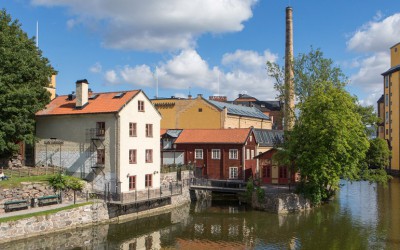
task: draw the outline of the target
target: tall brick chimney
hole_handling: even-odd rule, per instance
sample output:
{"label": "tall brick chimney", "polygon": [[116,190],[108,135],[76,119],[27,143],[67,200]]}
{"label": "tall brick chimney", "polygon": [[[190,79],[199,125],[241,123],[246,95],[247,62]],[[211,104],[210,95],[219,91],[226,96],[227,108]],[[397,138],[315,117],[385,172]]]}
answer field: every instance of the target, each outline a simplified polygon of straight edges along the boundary
{"label": "tall brick chimney", "polygon": [[82,109],[87,103],[88,105],[88,81],[85,79],[81,80],[76,81],[76,108],[78,109]]}
{"label": "tall brick chimney", "polygon": [[291,130],[294,125],[294,107],[295,103],[294,86],[293,58],[293,29],[292,8],[287,6],[286,11],[286,22],[285,57],[285,95],[284,99],[285,103],[284,112],[284,130]]}

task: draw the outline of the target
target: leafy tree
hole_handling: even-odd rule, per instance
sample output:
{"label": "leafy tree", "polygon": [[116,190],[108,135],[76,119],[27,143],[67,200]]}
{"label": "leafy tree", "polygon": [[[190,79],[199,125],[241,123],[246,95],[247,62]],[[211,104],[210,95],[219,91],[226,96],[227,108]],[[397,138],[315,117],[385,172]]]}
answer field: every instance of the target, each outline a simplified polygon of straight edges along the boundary
{"label": "leafy tree", "polygon": [[295,159],[296,167],[300,170],[301,178],[301,191],[315,203],[319,203],[324,200],[329,199],[339,188],[339,182],[341,178],[349,180],[358,180],[360,177],[360,169],[369,145],[361,117],[357,112],[357,106],[355,102],[355,98],[343,89],[332,84],[325,83],[313,89],[313,93],[307,97],[303,103],[298,107],[300,112],[298,120],[290,134],[289,141],[289,150],[291,157]]}
{"label": "leafy tree", "polygon": [[15,152],[18,148],[17,143],[23,141],[29,144],[34,143],[34,115],[38,110],[43,109],[50,99],[50,96],[44,87],[49,86],[49,80],[54,71],[50,65],[48,59],[42,56],[42,52],[35,46],[34,38],[28,38],[27,34],[21,29],[21,26],[17,20],[13,21],[10,15],[4,9],[0,11],[0,113],[0,155],[7,156]]}
{"label": "leafy tree", "polygon": [[370,140],[370,144],[369,148],[367,152],[366,162],[367,162],[369,168],[379,168],[384,169],[388,167],[390,163],[390,157],[391,153],[389,149],[388,143],[384,139],[380,138],[375,138]]}
{"label": "leafy tree", "polygon": [[[363,107],[359,105],[356,97],[352,96],[344,89],[347,79],[340,69],[334,66],[332,60],[324,58],[321,50],[312,50],[307,54],[300,54],[294,61],[294,73],[295,93],[297,98],[296,113],[296,122],[292,131],[285,131],[285,140],[283,144],[276,146],[281,148],[274,159],[281,164],[290,165],[291,169],[299,171],[301,179],[299,189],[304,194],[316,204],[331,197],[339,187],[339,179],[356,180],[367,179],[365,180],[384,182],[388,180],[388,176],[382,168],[372,171],[365,167],[366,154],[369,147],[368,134],[368,126],[373,126],[377,121],[372,107]],[[278,98],[282,98],[284,92],[283,77],[283,69],[276,64],[267,63],[268,75],[276,79],[275,87],[278,92]]]}

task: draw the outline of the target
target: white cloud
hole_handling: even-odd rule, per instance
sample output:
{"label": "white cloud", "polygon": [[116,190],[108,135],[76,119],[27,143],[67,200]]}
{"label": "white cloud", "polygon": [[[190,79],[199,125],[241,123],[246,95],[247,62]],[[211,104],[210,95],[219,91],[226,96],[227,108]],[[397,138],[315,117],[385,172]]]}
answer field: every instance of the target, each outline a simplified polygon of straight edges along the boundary
{"label": "white cloud", "polygon": [[391,66],[389,65],[390,59],[390,55],[385,52],[381,52],[375,53],[373,55],[363,59],[359,63],[360,67],[357,73],[356,73],[350,77],[351,84],[356,86],[367,92],[373,91],[374,92],[379,90],[382,91],[382,78],[381,74],[387,70]]}
{"label": "white cloud", "polygon": [[101,73],[102,71],[102,65],[98,62],[97,62],[91,67],[90,67],[89,71],[93,73]]}
{"label": "white cloud", "polygon": [[384,19],[381,21],[371,21],[364,25],[358,30],[354,34],[347,43],[347,48],[350,50],[362,52],[377,52],[388,51],[390,47],[397,43],[400,36],[400,12]]}
{"label": "white cloud", "polygon": [[117,74],[115,70],[108,70],[105,74],[104,76],[106,81],[109,83],[113,84],[117,84],[119,81]]}
{"label": "white cloud", "polygon": [[122,49],[146,50],[157,51],[194,48],[198,37],[206,33],[221,33],[242,31],[244,22],[252,17],[252,8],[259,0],[171,0],[167,1],[153,0],[121,0],[117,1],[81,0],[30,0],[35,5],[50,6],[64,6],[76,17],[68,21],[68,27],[72,27],[79,23],[92,27],[94,22],[106,24],[104,31],[104,45],[111,48]]}
{"label": "white cloud", "polygon": [[[245,91],[249,94],[261,100],[271,100],[276,97],[276,93],[273,87],[273,80],[268,77],[265,67],[266,61],[276,61],[278,56],[267,51],[262,54],[252,51],[248,51],[238,50],[233,53],[228,53],[222,56],[222,61],[226,70],[215,67],[210,67],[206,61],[194,50],[189,49],[175,55],[169,60],[165,62],[160,62],[157,67],[157,71],[159,87],[164,89],[177,90],[192,88],[200,88],[212,93],[218,93],[222,95],[226,95],[230,99],[236,98],[238,94]],[[155,86],[155,79],[153,75],[155,69],[147,65],[142,65],[132,66],[126,65],[122,69],[118,69],[108,71],[116,74],[111,77],[105,77],[111,84],[115,84],[115,79],[121,79],[121,84],[126,83],[141,87],[148,87]],[[174,95],[182,97],[180,90]]]}

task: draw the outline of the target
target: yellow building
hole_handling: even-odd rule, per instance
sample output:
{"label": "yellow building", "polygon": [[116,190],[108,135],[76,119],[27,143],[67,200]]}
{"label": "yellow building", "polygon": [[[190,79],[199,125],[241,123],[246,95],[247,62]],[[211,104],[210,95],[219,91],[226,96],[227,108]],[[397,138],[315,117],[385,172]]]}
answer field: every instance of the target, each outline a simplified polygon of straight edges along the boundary
{"label": "yellow building", "polygon": [[257,128],[268,129],[272,129],[272,123],[270,117],[264,114],[259,110],[253,107],[245,107],[224,102],[220,102],[213,100],[207,100],[202,97],[202,95],[198,95],[197,98],[192,99],[190,96],[188,99],[177,98],[153,99],[152,102],[157,109],[162,114],[161,127],[163,129],[210,129],[233,128],[247,128],[252,127]]}
{"label": "yellow building", "polygon": [[398,173],[400,172],[400,161],[399,163],[400,151],[399,131],[400,123],[400,112],[399,108],[400,102],[400,43],[398,43],[390,48],[391,56],[391,68],[381,74],[384,78],[384,130],[383,136],[389,143],[392,154],[391,160],[391,164],[389,169],[391,172]]}
{"label": "yellow building", "polygon": [[50,79],[50,83],[48,87],[44,87],[48,90],[46,91],[49,91],[51,95],[50,99],[53,100],[56,96],[56,76],[57,75],[53,74]]}

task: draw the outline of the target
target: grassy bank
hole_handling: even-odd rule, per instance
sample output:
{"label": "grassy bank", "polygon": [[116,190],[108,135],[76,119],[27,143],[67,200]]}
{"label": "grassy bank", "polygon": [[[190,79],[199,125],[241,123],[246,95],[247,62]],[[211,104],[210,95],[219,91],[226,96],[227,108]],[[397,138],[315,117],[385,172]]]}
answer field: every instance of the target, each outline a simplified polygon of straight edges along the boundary
{"label": "grassy bank", "polygon": [[14,188],[19,187],[21,186],[21,182],[47,182],[48,178],[52,176],[53,175],[39,175],[41,176],[19,177],[13,177],[7,180],[0,181],[0,188]]}
{"label": "grassy bank", "polygon": [[32,213],[28,213],[26,214],[13,216],[4,218],[0,218],[0,223],[4,222],[15,221],[22,219],[38,216],[54,214],[60,211],[67,210],[79,207],[93,203],[91,202],[84,202],[86,203],[75,204],[64,207],[59,208],[55,209],[38,212]]}

